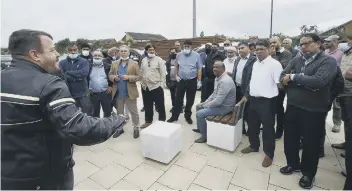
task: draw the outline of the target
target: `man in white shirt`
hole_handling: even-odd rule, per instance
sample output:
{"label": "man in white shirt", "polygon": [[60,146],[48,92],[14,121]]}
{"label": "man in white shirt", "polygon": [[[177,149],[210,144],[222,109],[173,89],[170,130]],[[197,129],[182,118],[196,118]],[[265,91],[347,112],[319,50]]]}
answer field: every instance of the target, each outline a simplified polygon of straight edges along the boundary
{"label": "man in white shirt", "polygon": [[225,69],[226,69],[226,73],[230,76],[232,76],[232,74],[234,66],[235,61],[237,57],[236,55],[237,49],[235,47],[229,46],[231,47],[227,47],[227,57],[224,61]]}
{"label": "man in white shirt", "polygon": [[275,131],[274,127],[275,123],[276,105],[276,97],[278,94],[278,86],[280,86],[280,75],[283,69],[281,64],[270,56],[271,51],[275,51],[270,48],[269,42],[264,40],[256,42],[256,49],[257,61],[254,63],[249,88],[249,98],[250,104],[248,110],[248,114],[249,118],[248,123],[248,133],[250,146],[240,151],[245,154],[259,151],[260,143],[259,135],[260,133],[260,126],[263,125],[263,150],[266,155],[262,163],[263,168],[271,166],[273,160],[275,148]]}

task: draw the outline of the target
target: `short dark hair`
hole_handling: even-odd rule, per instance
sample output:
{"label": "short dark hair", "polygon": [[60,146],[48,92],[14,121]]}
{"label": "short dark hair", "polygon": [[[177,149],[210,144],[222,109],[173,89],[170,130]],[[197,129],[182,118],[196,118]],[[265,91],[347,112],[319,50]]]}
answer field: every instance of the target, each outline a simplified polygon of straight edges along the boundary
{"label": "short dark hair", "polygon": [[152,44],[148,43],[145,47],[145,51],[148,51],[149,48],[154,48],[155,50],[155,46]]}
{"label": "short dark hair", "polygon": [[184,41],[184,45],[192,45],[192,41],[188,39]]}
{"label": "short dark hair", "polygon": [[263,46],[267,48],[271,47],[270,46],[270,43],[266,40],[258,40],[260,41],[256,42],[256,46]]}
{"label": "short dark hair", "polygon": [[175,50],[177,49],[173,47],[169,49],[169,51],[174,50]]}
{"label": "short dark hair", "polygon": [[90,45],[87,43],[85,43],[81,45],[81,49],[86,48],[87,48],[91,49]]}
{"label": "short dark hair", "polygon": [[257,43],[252,42],[247,44],[249,45],[247,46],[251,47],[254,46],[255,48],[256,44]]}
{"label": "short dark hair", "polygon": [[237,45],[240,46],[242,46],[243,45],[248,47],[249,46],[248,42],[241,42]]}
{"label": "short dark hair", "polygon": [[70,42],[67,46],[67,48],[72,48],[70,47],[76,46],[78,48],[77,44],[74,42]]}
{"label": "short dark hair", "polygon": [[311,39],[315,42],[320,42],[321,40],[321,38],[319,37],[320,36],[315,33],[306,33],[302,35],[301,38],[304,37],[308,37],[313,38]]}
{"label": "short dark hair", "polygon": [[23,55],[27,56],[29,51],[34,49],[41,53],[43,52],[43,48],[41,43],[40,36],[46,36],[50,38],[50,40],[54,38],[49,34],[45,32],[41,31],[25,29],[20,30],[15,31],[10,35],[9,39],[9,43],[8,48],[11,55]]}

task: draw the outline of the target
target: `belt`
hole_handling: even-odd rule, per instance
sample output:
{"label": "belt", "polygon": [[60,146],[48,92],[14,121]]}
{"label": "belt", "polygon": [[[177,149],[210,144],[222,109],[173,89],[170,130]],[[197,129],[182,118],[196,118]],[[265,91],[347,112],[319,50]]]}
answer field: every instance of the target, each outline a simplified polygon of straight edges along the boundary
{"label": "belt", "polygon": [[189,81],[197,79],[197,76],[196,78],[190,79],[180,79],[183,81]]}
{"label": "belt", "polygon": [[106,91],[100,92],[92,92],[90,93],[94,95],[99,94],[103,94],[107,93],[107,89]]}

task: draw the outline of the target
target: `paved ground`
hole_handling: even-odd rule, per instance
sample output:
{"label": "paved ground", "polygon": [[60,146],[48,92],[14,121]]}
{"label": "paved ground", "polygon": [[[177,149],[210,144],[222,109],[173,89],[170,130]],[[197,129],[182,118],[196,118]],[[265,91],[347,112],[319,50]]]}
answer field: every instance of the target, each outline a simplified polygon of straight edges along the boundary
{"label": "paved ground", "polygon": [[[94,146],[86,147],[75,147],[74,156],[76,163],[74,168],[75,176],[75,190],[137,190],[141,189],[160,190],[178,189],[200,190],[213,189],[230,190],[249,189],[264,190],[268,189],[273,190],[292,189],[296,190],[301,189],[298,185],[300,174],[296,174],[289,176],[280,175],[279,168],[286,164],[282,140],[276,142],[276,149],[275,158],[272,166],[264,169],[261,165],[264,155],[263,151],[254,154],[242,155],[239,151],[248,145],[248,137],[243,137],[242,142],[235,152],[231,153],[210,147],[205,144],[197,144],[193,142],[199,135],[190,130],[196,125],[188,125],[181,114],[179,122],[183,127],[183,150],[167,165],[162,164],[145,158],[141,155],[139,138],[136,140],[132,138],[132,128],[130,122],[125,129],[125,134],[116,139],[111,139],[105,143]],[[331,143],[339,143],[344,140],[342,131],[337,134],[331,133],[332,123],[331,113],[328,118],[327,129],[327,137],[325,145],[325,150],[326,156],[320,160],[314,189],[341,190],[346,179],[340,173],[344,165],[344,159],[340,157],[341,151],[331,148]],[[171,102],[168,89],[165,91],[166,99],[167,116],[170,117],[169,109],[171,108]],[[144,113],[140,113],[141,122],[144,122]],[[141,108],[142,102],[141,97],[138,101],[139,109]],[[196,103],[200,101],[199,91],[197,94]],[[193,113],[193,120],[195,120],[195,113]]]}

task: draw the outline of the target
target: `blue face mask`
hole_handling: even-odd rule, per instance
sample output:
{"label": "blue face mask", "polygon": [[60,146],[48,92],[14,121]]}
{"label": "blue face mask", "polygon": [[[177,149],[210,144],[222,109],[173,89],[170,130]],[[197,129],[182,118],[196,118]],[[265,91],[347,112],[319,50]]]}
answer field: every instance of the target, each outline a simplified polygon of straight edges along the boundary
{"label": "blue face mask", "polygon": [[183,51],[184,54],[190,54],[191,50],[185,49]]}
{"label": "blue face mask", "polygon": [[102,60],[100,59],[93,59],[93,64],[96,65],[101,65],[102,64]]}

